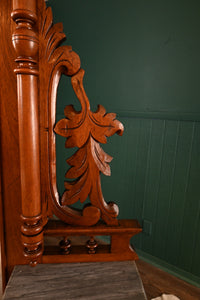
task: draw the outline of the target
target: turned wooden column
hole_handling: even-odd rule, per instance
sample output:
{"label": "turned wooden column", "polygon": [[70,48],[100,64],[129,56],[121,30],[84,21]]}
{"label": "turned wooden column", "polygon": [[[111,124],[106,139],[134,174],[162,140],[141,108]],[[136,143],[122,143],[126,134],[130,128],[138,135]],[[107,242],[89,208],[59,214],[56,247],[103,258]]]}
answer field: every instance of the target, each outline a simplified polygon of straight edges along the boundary
{"label": "turned wooden column", "polygon": [[21,229],[22,237],[22,241],[24,248],[24,254],[33,266],[40,261],[43,249],[43,231],[41,209],[40,182],[39,132],[38,90],[38,57],[39,45],[38,34],[36,26],[37,18],[37,13],[36,0],[13,0],[13,5],[12,18],[16,24],[16,28],[12,36],[13,45],[17,55],[16,60],[17,65],[14,71],[17,76],[18,111],[20,160],[21,185],[22,225]]}

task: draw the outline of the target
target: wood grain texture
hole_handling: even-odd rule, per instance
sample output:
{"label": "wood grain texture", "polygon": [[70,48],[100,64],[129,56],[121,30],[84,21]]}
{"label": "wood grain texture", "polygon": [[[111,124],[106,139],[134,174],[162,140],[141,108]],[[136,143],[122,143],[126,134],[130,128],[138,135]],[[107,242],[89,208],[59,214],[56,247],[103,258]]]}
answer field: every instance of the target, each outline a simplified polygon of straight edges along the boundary
{"label": "wood grain texture", "polygon": [[[2,290],[6,289],[5,288],[6,282],[6,259],[5,244],[4,225],[4,218],[3,205],[2,198],[1,179],[1,164],[0,167],[0,297],[1,299]],[[0,122],[1,124],[1,119]],[[0,148],[1,150],[1,146]],[[1,154],[0,156],[1,158]]]}
{"label": "wood grain texture", "polygon": [[[6,273],[6,261],[5,248],[5,244],[4,227],[4,213],[3,208],[2,187],[1,189],[2,184],[2,180],[1,173],[2,175],[1,162],[0,165],[0,296],[1,298],[2,290],[4,290],[6,282],[5,283]],[[1,130],[0,132],[0,158],[1,156]],[[0,129],[1,127],[1,117],[0,119]],[[1,114],[1,105],[0,107],[0,116]]]}
{"label": "wood grain texture", "polygon": [[21,223],[20,219],[21,209],[20,166],[19,155],[18,115],[17,102],[17,90],[16,77],[13,71],[16,66],[15,63],[16,54],[12,45],[12,35],[14,28],[14,24],[10,16],[12,8],[12,1],[1,1],[0,18],[0,39],[1,43],[0,62],[1,67],[0,70],[0,94],[1,132],[0,136],[1,140],[0,145],[0,151],[2,187],[2,202],[4,218],[4,238],[6,253],[6,258],[3,256],[3,262],[6,267],[6,272],[3,273],[3,280],[6,282],[14,267],[17,263],[21,264],[25,263],[21,242],[20,231]]}
{"label": "wood grain texture", "polygon": [[176,277],[171,275],[156,267],[142,260],[138,260],[136,263],[138,269],[141,277],[148,300],[161,296],[163,293],[167,294],[171,294],[176,296],[182,300],[200,300],[200,289]]}
{"label": "wood grain texture", "polygon": [[39,265],[35,268],[30,268],[27,266],[16,266],[5,292],[4,300],[27,299],[45,299],[51,300],[55,299],[86,299],[96,300],[105,299],[119,299],[126,300],[130,299],[139,300],[146,299],[141,281],[139,277],[137,269],[134,262],[129,261],[127,262],[116,262],[92,263],[71,264]]}
{"label": "wood grain texture", "polygon": [[39,69],[38,61],[39,47],[39,40],[37,28],[37,0],[26,1],[22,0],[13,0],[13,10],[11,15],[13,20],[17,25],[12,35],[12,41],[16,54],[16,60],[17,65],[14,71],[17,77],[18,120],[19,140],[20,164],[21,186],[21,204],[22,208],[21,215],[22,224],[21,229],[22,234],[21,236],[24,249],[24,255],[29,263],[34,265],[39,261],[43,250],[43,235],[42,231],[43,227],[42,222],[40,188],[40,159],[39,136],[39,122],[38,91],[39,87],[38,83]]}
{"label": "wood grain texture", "polygon": [[104,235],[121,234],[125,233],[130,234],[136,234],[142,231],[142,229],[138,221],[136,220],[119,220],[119,224],[116,226],[107,226],[104,222],[100,222],[97,224],[91,227],[74,226],[66,225],[64,222],[56,220],[57,221],[50,220],[44,229],[45,235],[50,236],[62,236],[69,235],[80,236],[84,235],[89,236],[92,231],[94,235]]}

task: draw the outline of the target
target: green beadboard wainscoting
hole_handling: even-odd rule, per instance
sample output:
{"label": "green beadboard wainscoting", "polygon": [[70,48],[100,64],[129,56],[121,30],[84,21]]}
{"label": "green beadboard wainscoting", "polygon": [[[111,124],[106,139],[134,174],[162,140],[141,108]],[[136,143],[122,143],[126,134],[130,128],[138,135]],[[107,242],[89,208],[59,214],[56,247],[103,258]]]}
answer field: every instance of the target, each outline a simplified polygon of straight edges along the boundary
{"label": "green beadboard wainscoting", "polygon": [[[120,206],[120,218],[137,218],[143,226],[143,233],[134,238],[133,242],[141,257],[197,285],[200,281],[200,137],[200,0],[170,0],[166,1],[154,0],[51,0],[47,3],[53,8],[54,22],[63,22],[68,43],[80,55],[83,67],[86,71],[84,83],[93,110],[101,103],[109,112],[117,112],[119,120],[125,124],[124,137],[116,136],[109,138],[108,144],[103,146],[104,150],[115,158],[111,163],[112,177],[102,177],[104,196],[107,201],[114,201]],[[72,103],[79,109],[79,104],[73,93],[69,79],[62,77],[58,91],[57,119],[62,119],[64,106]],[[62,194],[64,177],[67,166],[65,159],[70,155],[70,151],[64,148],[65,138],[57,137],[57,176],[59,190]]]}

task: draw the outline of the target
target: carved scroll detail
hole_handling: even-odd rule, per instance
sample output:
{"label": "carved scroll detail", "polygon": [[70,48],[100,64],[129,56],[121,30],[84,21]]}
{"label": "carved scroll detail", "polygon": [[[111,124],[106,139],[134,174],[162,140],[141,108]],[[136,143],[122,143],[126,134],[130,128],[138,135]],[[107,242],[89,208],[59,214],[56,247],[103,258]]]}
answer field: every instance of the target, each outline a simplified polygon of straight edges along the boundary
{"label": "carved scroll detail", "polygon": [[[43,193],[43,198],[48,198],[48,212],[50,216],[53,213],[66,223],[78,225],[84,225],[88,226],[96,224],[101,217],[108,224],[113,225],[117,225],[118,206],[113,203],[106,203],[102,195],[100,179],[100,172],[106,175],[110,175],[110,171],[109,162],[113,159],[103,151],[98,143],[106,143],[106,138],[116,133],[123,134],[123,125],[115,119],[115,114],[107,114],[104,108],[100,104],[96,112],[91,112],[89,102],[83,87],[83,80],[84,72],[80,67],[80,57],[68,46],[59,46],[66,36],[62,31],[62,24],[57,24],[53,25],[51,8],[47,8],[44,12],[43,21],[40,37],[40,67],[42,75],[40,79],[41,93],[41,111],[47,111],[47,114],[41,117],[41,127],[46,128],[46,132],[41,132],[41,143],[46,142],[45,146],[42,151],[43,172],[43,177],[46,182],[46,187]],[[56,161],[55,138],[55,132],[67,138],[66,143],[66,147],[77,147],[80,149],[67,161],[71,166],[65,177],[75,179],[71,182],[66,182],[65,185],[66,190],[61,198],[58,193],[56,182]],[[66,118],[59,121],[55,127],[56,101],[57,88],[62,74],[72,77],[71,82],[77,97],[81,104],[82,110],[78,113],[71,104],[65,107],[65,112]],[[79,200],[83,203],[89,194],[91,205],[86,205],[82,211],[73,208],[70,206]],[[44,175],[48,169],[48,177]],[[48,151],[48,158],[44,157]],[[47,99],[47,107],[44,101]]]}
{"label": "carved scroll detail", "polygon": [[67,138],[66,143],[66,148],[76,147],[80,148],[67,162],[71,167],[66,174],[66,178],[75,179],[75,180],[66,182],[65,185],[66,190],[62,197],[62,205],[70,205],[76,203],[79,199],[82,203],[87,199],[88,195],[93,206],[98,207],[101,212],[101,217],[106,223],[115,225],[117,222],[115,218],[118,214],[118,208],[116,204],[112,203],[107,204],[104,200],[101,189],[100,176],[100,172],[106,175],[111,175],[109,163],[113,159],[103,151],[98,142],[105,143],[107,142],[107,137],[111,136],[116,133],[122,136],[123,130],[123,125],[115,119],[116,115],[112,113],[106,114],[105,108],[99,104],[97,111],[93,113],[90,109],[89,101],[83,87],[83,80],[84,72],[81,68],[78,73],[71,78],[72,85],[77,97],[81,104],[82,110],[78,113],[72,105],[66,106],[65,109],[65,114],[66,118],[59,121],[54,128],[55,132]]}

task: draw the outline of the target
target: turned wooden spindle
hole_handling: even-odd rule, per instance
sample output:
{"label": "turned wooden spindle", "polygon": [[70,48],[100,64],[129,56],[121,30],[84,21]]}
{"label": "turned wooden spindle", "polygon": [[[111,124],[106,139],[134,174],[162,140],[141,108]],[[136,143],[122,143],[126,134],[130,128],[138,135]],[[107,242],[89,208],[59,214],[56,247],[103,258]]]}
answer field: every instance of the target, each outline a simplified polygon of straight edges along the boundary
{"label": "turned wooden spindle", "polygon": [[21,229],[22,235],[22,243],[24,247],[24,254],[31,265],[37,264],[40,260],[43,250],[43,230],[41,210],[40,187],[40,166],[39,143],[39,125],[38,102],[38,58],[39,44],[38,33],[36,29],[37,17],[37,13],[36,0],[13,0],[13,10],[11,14],[13,21],[17,24],[12,36],[12,42],[17,55],[16,60],[16,67],[14,71],[17,77],[18,112],[19,132],[20,165],[21,177],[21,199],[22,215],[21,213],[22,225]]}
{"label": "turned wooden spindle", "polygon": [[94,239],[94,236],[92,236],[91,235],[90,240],[87,241],[86,246],[88,249],[88,253],[91,254],[95,254],[97,249],[98,245],[97,241]]}
{"label": "turned wooden spindle", "polygon": [[71,248],[71,241],[66,237],[64,237],[63,240],[61,240],[59,244],[61,252],[61,253],[66,255],[70,254]]}

